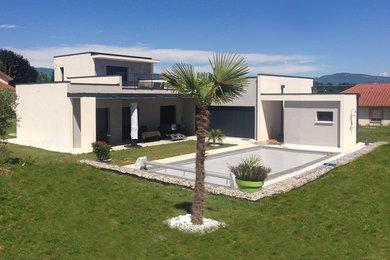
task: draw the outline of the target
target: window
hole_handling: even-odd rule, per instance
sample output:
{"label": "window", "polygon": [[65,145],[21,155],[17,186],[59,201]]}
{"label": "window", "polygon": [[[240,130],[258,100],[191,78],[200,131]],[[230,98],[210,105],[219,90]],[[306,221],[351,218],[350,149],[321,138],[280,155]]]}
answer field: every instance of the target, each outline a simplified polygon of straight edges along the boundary
{"label": "window", "polygon": [[107,66],[106,69],[106,75],[118,75],[122,76],[123,85],[128,85],[128,78],[127,67],[111,66]]}
{"label": "window", "polygon": [[369,113],[371,123],[381,123],[381,122],[383,118],[383,109],[381,108],[370,108]]}
{"label": "window", "polygon": [[61,77],[63,83],[64,80],[64,67],[60,67]]}
{"label": "window", "polygon": [[322,112],[318,111],[317,114],[317,121],[328,122],[333,122],[333,112]]}

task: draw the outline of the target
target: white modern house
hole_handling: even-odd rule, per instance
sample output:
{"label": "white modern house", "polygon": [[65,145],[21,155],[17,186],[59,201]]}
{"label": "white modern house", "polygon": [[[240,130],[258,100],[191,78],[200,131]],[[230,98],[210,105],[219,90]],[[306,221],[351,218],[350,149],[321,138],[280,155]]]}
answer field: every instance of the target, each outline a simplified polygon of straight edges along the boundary
{"label": "white modern house", "polygon": [[[153,64],[160,62],[151,58],[91,52],[54,56],[54,82],[46,83],[17,85],[16,92],[19,97],[17,111],[19,122],[17,128],[17,138],[13,142],[59,151],[91,151],[91,143],[97,140],[106,140],[112,144],[129,143],[131,128],[131,107],[137,107],[137,120],[139,132],[145,136],[152,136],[167,125],[178,124],[183,133],[190,135],[195,134],[195,106],[191,99],[177,94],[165,86],[164,81],[153,75]],[[274,139],[293,144],[345,147],[351,146],[357,142],[357,94],[312,94],[313,79],[309,78],[261,74],[251,79],[244,95],[232,103],[221,106],[211,106],[211,128],[220,128],[228,135],[264,141]]]}
{"label": "white modern house", "polygon": [[245,94],[240,98],[229,104],[221,106],[211,106],[211,128],[220,128],[229,136],[253,138],[259,141],[265,141],[273,139],[289,144],[339,147],[343,148],[351,146],[357,143],[357,113],[358,95],[352,94],[312,94],[313,78],[278,75],[260,74],[252,78]]}

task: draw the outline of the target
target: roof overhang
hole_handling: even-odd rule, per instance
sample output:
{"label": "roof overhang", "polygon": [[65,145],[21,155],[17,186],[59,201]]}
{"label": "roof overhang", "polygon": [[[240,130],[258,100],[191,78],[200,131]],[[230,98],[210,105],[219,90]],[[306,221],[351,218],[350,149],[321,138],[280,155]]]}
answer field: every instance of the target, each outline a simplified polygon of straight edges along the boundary
{"label": "roof overhang", "polygon": [[278,94],[264,93],[260,95],[260,100],[265,101],[339,101],[343,99],[344,97],[349,96],[358,96],[355,94],[320,94],[302,93],[298,93]]}
{"label": "roof overhang", "polygon": [[98,54],[93,54],[95,55],[91,55],[93,59],[111,60],[120,61],[135,62],[152,63],[157,63],[161,62],[159,60],[147,59],[142,58],[130,57],[116,55]]}
{"label": "roof overhang", "polygon": [[182,97],[183,98],[184,97],[178,94],[146,94],[124,93],[69,93],[68,92],[67,97],[71,98],[90,97],[94,97],[97,99],[165,99],[178,98]]}

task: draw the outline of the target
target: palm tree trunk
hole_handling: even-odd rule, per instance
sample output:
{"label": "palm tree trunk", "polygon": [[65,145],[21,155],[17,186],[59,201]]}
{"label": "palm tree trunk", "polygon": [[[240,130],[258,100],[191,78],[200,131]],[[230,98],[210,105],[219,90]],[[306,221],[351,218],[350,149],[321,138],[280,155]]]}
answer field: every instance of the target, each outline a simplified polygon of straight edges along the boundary
{"label": "palm tree trunk", "polygon": [[209,122],[209,112],[207,107],[200,107],[199,112],[196,116],[197,128],[196,134],[197,136],[196,159],[196,177],[195,184],[194,201],[192,207],[192,214],[191,218],[192,224],[197,225],[203,224],[203,216],[205,197],[205,187],[204,183],[205,175],[205,169],[204,165],[205,159],[205,151],[207,130]]}

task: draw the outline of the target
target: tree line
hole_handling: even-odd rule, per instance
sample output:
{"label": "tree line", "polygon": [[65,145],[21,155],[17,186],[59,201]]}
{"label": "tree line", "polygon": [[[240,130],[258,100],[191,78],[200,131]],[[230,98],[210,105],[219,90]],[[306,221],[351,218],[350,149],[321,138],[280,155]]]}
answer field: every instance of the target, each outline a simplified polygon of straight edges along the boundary
{"label": "tree line", "polygon": [[38,72],[34,67],[30,65],[29,61],[21,55],[9,50],[5,49],[0,49],[0,70],[8,75],[14,79],[8,83],[13,86],[17,84],[27,83],[42,82],[49,82],[54,80],[52,75],[50,79],[47,74],[43,72]]}

